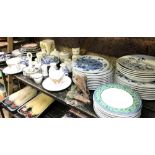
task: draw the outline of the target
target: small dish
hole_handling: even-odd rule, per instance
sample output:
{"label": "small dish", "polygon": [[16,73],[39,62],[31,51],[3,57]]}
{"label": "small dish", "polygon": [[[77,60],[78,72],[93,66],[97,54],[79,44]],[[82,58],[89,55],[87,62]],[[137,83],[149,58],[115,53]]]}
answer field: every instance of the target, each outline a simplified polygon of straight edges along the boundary
{"label": "small dish", "polygon": [[41,58],[41,62],[42,64],[46,64],[51,65],[49,64],[54,63],[58,64],[59,62],[59,58],[53,55],[49,55],[51,56],[46,56]]}
{"label": "small dish", "polygon": [[23,75],[26,76],[30,77],[31,75],[39,72],[39,68],[32,68],[26,67],[24,68],[23,69]]}
{"label": "small dish", "polygon": [[43,76],[41,73],[36,73],[34,74],[33,74],[30,76],[34,81],[36,84],[40,84],[42,82]]}

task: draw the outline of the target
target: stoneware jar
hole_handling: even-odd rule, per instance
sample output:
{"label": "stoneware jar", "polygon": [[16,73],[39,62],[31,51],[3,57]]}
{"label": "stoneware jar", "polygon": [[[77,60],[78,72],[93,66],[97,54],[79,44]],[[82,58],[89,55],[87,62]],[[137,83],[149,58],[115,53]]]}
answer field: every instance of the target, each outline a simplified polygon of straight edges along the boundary
{"label": "stoneware jar", "polygon": [[64,62],[65,60],[70,58],[70,52],[66,51],[62,51],[61,53],[60,51],[60,58],[61,62]]}

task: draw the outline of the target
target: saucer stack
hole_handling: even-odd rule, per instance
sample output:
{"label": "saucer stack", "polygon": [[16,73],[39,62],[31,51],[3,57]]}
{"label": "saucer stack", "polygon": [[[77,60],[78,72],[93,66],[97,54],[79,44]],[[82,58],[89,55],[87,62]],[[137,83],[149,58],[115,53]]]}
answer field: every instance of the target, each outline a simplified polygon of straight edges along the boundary
{"label": "saucer stack", "polygon": [[20,52],[21,50],[22,56],[26,56],[28,52],[32,53],[33,57],[36,57],[36,53],[41,50],[40,49],[40,48],[37,43],[30,43],[26,44],[22,46]]}
{"label": "saucer stack", "polygon": [[107,60],[101,57],[94,56],[88,55],[84,55],[86,56],[82,56],[75,61],[73,63],[73,74],[81,74],[86,76],[87,78],[87,85],[89,90],[94,90],[99,86],[105,83],[109,83],[113,82],[113,69],[112,67]]}
{"label": "saucer stack", "polygon": [[140,95],[142,99],[147,100],[155,100],[155,94],[154,96],[155,88],[155,57],[151,56],[141,55],[129,55],[121,57],[117,60],[116,65],[115,81],[118,83],[129,86],[133,89],[137,91]]}
{"label": "saucer stack", "polygon": [[141,113],[142,103],[140,97],[137,92],[136,92],[130,88],[129,87],[118,84],[114,84],[114,83],[112,84],[105,84],[101,86],[96,89],[93,95],[93,104],[94,110],[98,117],[107,118],[112,118],[116,117],[125,118],[136,118],[140,117]]}

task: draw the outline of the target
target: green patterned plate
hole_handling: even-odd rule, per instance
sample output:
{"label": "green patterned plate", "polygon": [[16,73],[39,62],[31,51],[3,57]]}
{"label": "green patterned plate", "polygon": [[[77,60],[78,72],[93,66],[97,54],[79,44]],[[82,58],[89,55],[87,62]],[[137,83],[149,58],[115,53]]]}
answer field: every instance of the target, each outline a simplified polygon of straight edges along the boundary
{"label": "green patterned plate", "polygon": [[111,84],[105,84],[101,86],[96,89],[93,95],[93,100],[98,104],[105,110],[115,114],[125,115],[134,113],[138,111],[142,106],[142,103],[139,94],[130,88],[131,87],[121,85],[119,84],[109,83]]}

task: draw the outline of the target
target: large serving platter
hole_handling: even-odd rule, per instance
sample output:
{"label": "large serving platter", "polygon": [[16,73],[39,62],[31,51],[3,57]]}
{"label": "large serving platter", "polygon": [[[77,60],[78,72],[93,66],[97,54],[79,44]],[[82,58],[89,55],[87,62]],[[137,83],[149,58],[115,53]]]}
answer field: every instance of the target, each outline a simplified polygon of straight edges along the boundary
{"label": "large serving platter", "polygon": [[102,109],[108,113],[110,113],[114,115],[115,117],[116,115],[123,116],[130,116],[134,115],[141,109],[142,105],[141,100],[137,92],[136,92],[129,88],[129,87],[118,84],[106,84],[101,86],[96,89],[93,95],[94,105],[98,104],[101,108]]}

